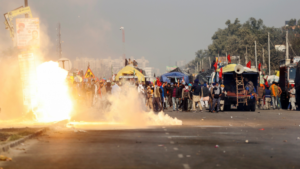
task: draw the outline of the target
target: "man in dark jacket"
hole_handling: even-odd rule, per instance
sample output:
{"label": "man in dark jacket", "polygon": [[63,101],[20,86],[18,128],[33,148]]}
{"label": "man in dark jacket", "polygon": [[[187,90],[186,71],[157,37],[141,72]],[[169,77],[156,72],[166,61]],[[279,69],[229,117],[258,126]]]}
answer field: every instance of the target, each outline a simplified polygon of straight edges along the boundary
{"label": "man in dark jacket", "polygon": [[192,97],[193,101],[193,109],[191,110],[196,111],[196,107],[195,105],[197,102],[200,110],[201,113],[202,111],[202,107],[200,102],[201,90],[201,86],[198,84],[199,82],[197,78],[194,82],[194,84],[192,88],[193,94],[193,99]]}
{"label": "man in dark jacket", "polygon": [[176,98],[178,89],[176,82],[171,88],[171,92],[170,90],[171,93],[170,93],[172,97],[173,111],[178,111],[178,104],[176,104],[176,101],[178,101],[177,96]]}
{"label": "man in dark jacket", "polygon": [[220,87],[218,82],[217,81],[216,85],[212,90],[213,102],[211,112],[214,113],[215,111],[215,105],[217,102],[217,113],[219,112],[220,104],[220,97],[222,93],[221,93],[222,91]]}

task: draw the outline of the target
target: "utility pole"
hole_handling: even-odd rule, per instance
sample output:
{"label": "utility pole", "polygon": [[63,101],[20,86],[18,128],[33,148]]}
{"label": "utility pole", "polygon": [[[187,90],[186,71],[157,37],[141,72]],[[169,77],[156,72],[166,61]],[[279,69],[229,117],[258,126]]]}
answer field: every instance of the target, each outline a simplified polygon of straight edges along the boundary
{"label": "utility pole", "polygon": [[264,48],[262,48],[262,53],[263,57],[262,55],[263,61],[263,65],[265,65],[264,52]]}
{"label": "utility pole", "polygon": [[247,45],[246,47],[246,52],[245,61],[245,65],[246,65],[248,61],[247,52]]}
{"label": "utility pole", "polygon": [[210,57],[209,58],[209,68],[211,68],[211,64]]}
{"label": "utility pole", "polygon": [[288,31],[286,31],[286,66],[289,62],[290,64],[289,53],[289,48],[288,35]]}
{"label": "utility pole", "polygon": [[256,70],[257,68],[257,55],[256,44],[256,40],[255,43],[255,58]]}
{"label": "utility pole", "polygon": [[[28,0],[24,0],[25,4],[25,7],[29,6],[28,5]],[[25,18],[28,18],[28,14],[25,14]]]}
{"label": "utility pole", "polygon": [[62,58],[62,54],[61,41],[61,34],[60,27],[60,23],[58,23],[57,34],[58,37],[56,38],[58,38],[57,49],[59,59]]}
{"label": "utility pole", "polygon": [[271,72],[270,69],[270,40],[269,31],[268,34],[268,56],[269,66],[268,64],[269,68],[269,76]]}

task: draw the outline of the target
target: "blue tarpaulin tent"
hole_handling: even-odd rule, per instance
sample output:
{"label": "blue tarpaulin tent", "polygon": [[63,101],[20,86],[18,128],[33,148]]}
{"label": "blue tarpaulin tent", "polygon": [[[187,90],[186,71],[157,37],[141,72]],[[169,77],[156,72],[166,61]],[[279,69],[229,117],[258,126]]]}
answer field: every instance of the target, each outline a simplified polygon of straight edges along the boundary
{"label": "blue tarpaulin tent", "polygon": [[171,72],[169,73],[168,73],[161,75],[161,81],[163,82],[167,82],[169,83],[173,81],[170,79],[175,79],[176,76],[176,79],[181,81],[184,76],[184,81],[187,83],[189,83],[189,76],[183,73],[177,72]]}

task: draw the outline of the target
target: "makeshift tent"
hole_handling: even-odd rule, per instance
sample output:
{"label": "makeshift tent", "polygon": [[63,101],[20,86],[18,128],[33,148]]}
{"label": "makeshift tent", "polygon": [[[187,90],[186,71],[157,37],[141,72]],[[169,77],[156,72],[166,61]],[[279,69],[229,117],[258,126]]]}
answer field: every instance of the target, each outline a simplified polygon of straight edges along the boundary
{"label": "makeshift tent", "polygon": [[214,69],[208,69],[204,72],[200,72],[196,77],[196,80],[197,78],[199,82],[209,82],[209,78],[211,77],[212,72],[214,72]]}
{"label": "makeshift tent", "polygon": [[130,65],[129,65],[125,67],[118,72],[116,77],[116,81],[119,81],[119,78],[121,78],[125,76],[130,76],[132,78],[138,78],[138,81],[145,81],[145,77],[141,72]]}
{"label": "makeshift tent", "polygon": [[[178,67],[174,69],[169,72],[169,73],[173,72],[177,72],[182,73],[186,75],[188,75],[188,77],[189,81],[193,81],[194,77],[190,74],[189,73],[184,71]],[[185,80],[186,82],[186,77]]]}
{"label": "makeshift tent", "polygon": [[185,73],[175,72],[171,72],[169,73],[168,73],[161,75],[161,80],[162,82],[166,82],[170,83],[171,81],[171,79],[175,79],[175,77],[178,81],[180,79],[181,82],[182,78],[184,78],[184,81],[187,83],[189,83],[189,79],[188,75],[184,74]]}

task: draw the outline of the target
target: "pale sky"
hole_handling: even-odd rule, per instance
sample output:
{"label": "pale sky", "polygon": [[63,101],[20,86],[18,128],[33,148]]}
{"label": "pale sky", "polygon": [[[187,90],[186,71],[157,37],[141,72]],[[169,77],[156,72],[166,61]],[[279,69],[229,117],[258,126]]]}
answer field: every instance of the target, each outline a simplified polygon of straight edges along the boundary
{"label": "pale sky", "polygon": [[[62,46],[63,56],[71,59],[84,56],[96,58],[107,58],[105,57],[119,58],[122,54],[122,35],[119,29],[122,25],[125,29],[126,49],[126,56],[133,56],[138,59],[143,56],[150,61],[149,66],[160,68],[161,72],[165,72],[165,66],[171,66],[175,65],[175,61],[180,60],[190,61],[195,58],[195,52],[200,49],[206,49],[211,42],[211,37],[217,29],[225,27],[225,23],[229,18],[232,22],[238,17],[242,24],[251,17],[261,18],[266,26],[280,27],[284,25],[284,21],[293,18],[300,19],[299,12],[300,0],[253,0],[249,1],[239,0],[149,0],[28,0],[33,13],[33,17],[39,17],[43,29],[50,39],[49,50],[47,57],[57,61],[56,47],[57,31],[56,33],[57,22],[61,23],[61,31],[63,43]],[[16,8],[24,4],[24,0],[0,0],[0,14],[2,15],[0,31],[0,52],[12,46],[8,31],[4,29],[4,19],[3,14]]]}

